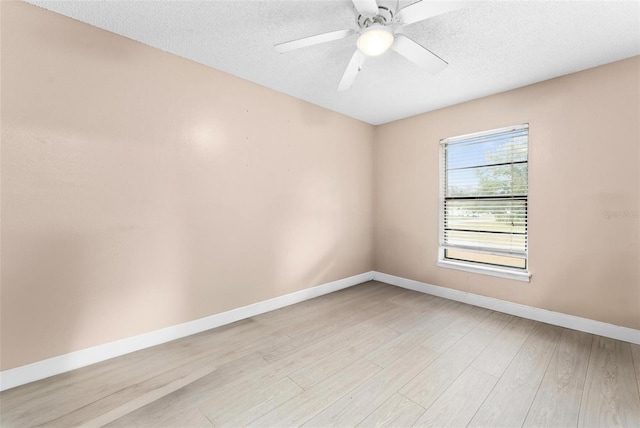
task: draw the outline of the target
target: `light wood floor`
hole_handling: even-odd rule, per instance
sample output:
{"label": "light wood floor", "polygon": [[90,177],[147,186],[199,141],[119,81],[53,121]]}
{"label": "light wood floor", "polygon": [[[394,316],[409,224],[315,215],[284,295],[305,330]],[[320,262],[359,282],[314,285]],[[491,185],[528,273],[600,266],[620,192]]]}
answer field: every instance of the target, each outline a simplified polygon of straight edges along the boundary
{"label": "light wood floor", "polygon": [[531,321],[378,283],[370,282],[210,331],[0,393],[1,427],[54,426],[162,427],[261,426],[407,426],[508,426],[587,426],[640,426],[640,346]]}

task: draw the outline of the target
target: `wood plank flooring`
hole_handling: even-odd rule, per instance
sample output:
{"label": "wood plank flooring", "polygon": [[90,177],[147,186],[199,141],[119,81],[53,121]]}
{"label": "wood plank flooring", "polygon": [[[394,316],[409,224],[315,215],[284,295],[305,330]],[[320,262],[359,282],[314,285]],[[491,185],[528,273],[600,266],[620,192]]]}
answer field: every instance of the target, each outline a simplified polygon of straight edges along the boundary
{"label": "wood plank flooring", "polygon": [[617,426],[640,427],[640,346],[545,324],[394,287],[374,281],[189,337],[0,393],[0,427],[225,427],[369,426],[491,427],[608,427]]}

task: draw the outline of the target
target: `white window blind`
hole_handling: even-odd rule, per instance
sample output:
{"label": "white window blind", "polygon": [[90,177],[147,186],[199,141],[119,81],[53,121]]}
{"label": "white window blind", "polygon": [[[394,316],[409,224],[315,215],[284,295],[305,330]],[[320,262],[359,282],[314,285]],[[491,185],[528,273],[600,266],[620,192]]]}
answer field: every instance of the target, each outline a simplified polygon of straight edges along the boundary
{"label": "white window blind", "polygon": [[526,269],[528,232],[527,221],[528,186],[528,124],[441,140],[441,207],[440,244],[444,252],[444,258]]}

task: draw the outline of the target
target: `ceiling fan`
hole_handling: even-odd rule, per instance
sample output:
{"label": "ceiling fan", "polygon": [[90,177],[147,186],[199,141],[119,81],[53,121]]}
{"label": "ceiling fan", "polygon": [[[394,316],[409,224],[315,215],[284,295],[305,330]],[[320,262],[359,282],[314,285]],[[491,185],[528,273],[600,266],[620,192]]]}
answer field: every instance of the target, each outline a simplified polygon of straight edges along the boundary
{"label": "ceiling fan", "polygon": [[398,0],[393,1],[379,0],[352,0],[356,13],[359,30],[351,29],[338,30],[274,45],[276,50],[281,53],[345,38],[358,33],[357,48],[349,62],[337,89],[343,91],[350,88],[367,57],[381,55],[390,48],[408,60],[432,74],[436,74],[446,68],[448,63],[432,52],[417,43],[402,33],[403,26],[424,20],[463,7],[466,2],[451,1],[447,2],[434,2],[423,0],[398,10]]}

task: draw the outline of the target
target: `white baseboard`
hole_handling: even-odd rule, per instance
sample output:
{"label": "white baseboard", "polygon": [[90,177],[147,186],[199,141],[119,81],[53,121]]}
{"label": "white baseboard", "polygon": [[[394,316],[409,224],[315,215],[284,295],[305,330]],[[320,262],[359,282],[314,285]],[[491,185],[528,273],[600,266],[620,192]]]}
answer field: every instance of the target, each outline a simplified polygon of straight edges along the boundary
{"label": "white baseboard", "polygon": [[640,344],[640,330],[619,326],[603,322],[515,303],[452,289],[429,284],[379,272],[374,272],[373,279],[377,281],[428,294],[501,312],[554,325],[633,343]]}
{"label": "white baseboard", "polygon": [[135,336],[72,352],[23,366],[0,372],[0,391],[97,363],[112,358],[181,338],[300,302],[372,280],[375,274],[371,271],[263,301],[196,320],[172,326]]}
{"label": "white baseboard", "polygon": [[640,330],[620,326],[519,304],[429,284],[383,273],[372,271],[263,301],[200,319],[77,351],[0,372],[0,391],[66,372],[194,334],[310,299],[372,280],[505,313],[550,324],[620,340],[640,345]]}

